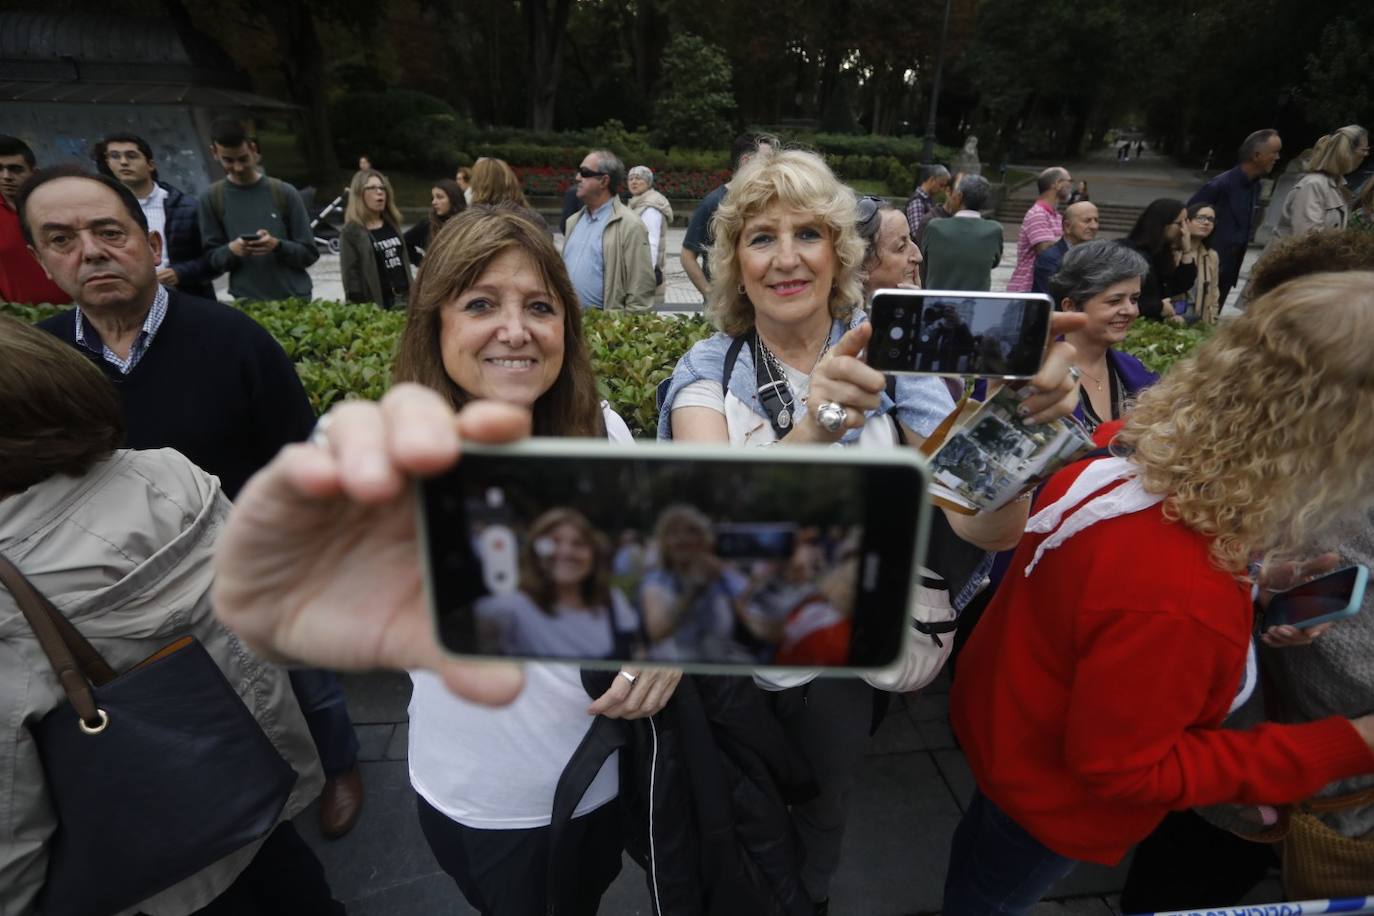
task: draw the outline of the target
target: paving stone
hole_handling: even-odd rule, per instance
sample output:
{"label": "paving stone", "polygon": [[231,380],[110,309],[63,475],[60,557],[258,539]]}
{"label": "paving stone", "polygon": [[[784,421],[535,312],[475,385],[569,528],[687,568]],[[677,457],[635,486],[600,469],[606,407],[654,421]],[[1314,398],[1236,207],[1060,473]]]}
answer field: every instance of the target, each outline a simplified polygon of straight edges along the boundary
{"label": "paving stone", "polygon": [[922,739],[906,709],[898,708],[895,703],[887,714],[865,753],[869,755],[917,752],[922,749]]}
{"label": "paving stone", "polygon": [[361,898],[349,901],[347,905],[349,916],[477,916],[477,911],[468,904],[451,878],[446,874],[440,872],[386,888]]}
{"label": "paving stone", "polygon": [[949,708],[949,697],[947,693],[934,693],[922,692],[909,698],[908,703],[913,718],[918,721],[947,720]]}
{"label": "paving stone", "polygon": [[405,762],[360,763],[366,798],[358,824],[343,838],[331,841],[321,838],[318,828],[318,807],[315,803],[294,820],[297,828],[323,861],[335,897],[344,902],[371,896],[387,889],[409,884],[421,878],[441,873],[423,837],[416,814],[415,799]]}
{"label": "paving stone", "polygon": [[369,762],[383,760],[387,755],[387,749],[396,726],[392,724],[373,724],[355,725],[354,730],[360,745],[358,755],[360,761]]}
{"label": "paving stone", "polygon": [[1114,912],[1110,905],[1100,896],[1088,896],[1061,900],[1048,900],[1036,905],[1031,911],[1031,916],[1111,916]]}
{"label": "paving stone", "polygon": [[340,678],[347,699],[350,716],[355,724],[374,724],[403,722],[407,720],[407,708],[411,691],[410,677],[402,672],[387,671],[356,674],[341,674]]}
{"label": "paving stone", "polygon": [[976,787],[976,782],[963,754],[959,751],[946,749],[930,752],[940,772],[954,796],[961,810],[964,810]]}
{"label": "paving stone", "polygon": [[957,747],[953,734],[948,724],[943,721],[917,721],[915,725],[922,743],[922,749],[930,750],[953,749]]}
{"label": "paving stone", "polygon": [[409,722],[403,722],[395,726],[394,733],[386,749],[386,758],[392,760],[406,760],[408,749],[408,736]]}
{"label": "paving stone", "polygon": [[840,867],[832,885],[830,912],[836,916],[892,916],[939,909],[950,840],[960,812],[928,754],[894,754],[868,757],[862,763],[854,789]]}

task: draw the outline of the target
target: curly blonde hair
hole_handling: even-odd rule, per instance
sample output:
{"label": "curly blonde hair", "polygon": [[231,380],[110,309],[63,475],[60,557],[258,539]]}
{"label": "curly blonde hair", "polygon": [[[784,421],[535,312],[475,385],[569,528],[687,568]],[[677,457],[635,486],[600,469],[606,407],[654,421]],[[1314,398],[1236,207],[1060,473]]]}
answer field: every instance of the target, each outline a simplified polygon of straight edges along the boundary
{"label": "curly blonde hair", "polygon": [[1374,365],[1369,355],[1374,338],[1374,272],[1317,273],[1282,284],[1252,303],[1244,315],[1224,325],[1191,358],[1175,365],[1162,381],[1144,392],[1117,439],[1140,468],[1145,489],[1165,494],[1164,515],[1212,538],[1211,554],[1218,567],[1242,575],[1252,558],[1270,563],[1299,558],[1337,524],[1369,506],[1374,491]]}
{"label": "curly blonde hair", "polygon": [[856,201],[852,192],[838,180],[819,155],[808,151],[761,147],[735,177],[711,222],[714,239],[711,255],[712,283],[706,315],[718,329],[733,337],[748,332],[754,325],[754,306],[741,290],[742,278],[736,251],[745,223],[774,205],[814,215],[828,228],[837,263],[835,280],[828,300],[831,317],[847,321],[862,299],[862,264],[867,248],[856,227]]}

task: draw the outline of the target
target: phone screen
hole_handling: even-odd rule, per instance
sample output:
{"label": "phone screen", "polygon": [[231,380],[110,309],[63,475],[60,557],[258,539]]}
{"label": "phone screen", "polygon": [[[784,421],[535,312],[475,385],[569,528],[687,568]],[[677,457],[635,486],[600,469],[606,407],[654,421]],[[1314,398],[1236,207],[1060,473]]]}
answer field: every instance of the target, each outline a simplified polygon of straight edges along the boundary
{"label": "phone screen", "polygon": [[1300,627],[1310,621],[1347,610],[1351,604],[1359,580],[1360,567],[1348,566],[1331,572],[1274,595],[1267,609],[1267,620],[1271,623],[1283,623]]}
{"label": "phone screen", "polygon": [[867,349],[867,363],[885,373],[910,373],[1019,379],[1031,378],[1038,372],[1047,346],[1052,305],[1048,297],[1036,294],[1018,295],[924,291],[880,291],[874,295],[869,311],[874,331]]}
{"label": "phone screen", "polygon": [[468,450],[455,470],[421,485],[421,508],[431,597],[440,641],[449,651],[463,655],[604,662],[648,660],[679,665],[881,668],[895,661],[906,631],[915,552],[924,515],[925,471],[914,464],[847,464],[842,456],[811,462],[645,457],[643,447],[609,457],[529,455]]}

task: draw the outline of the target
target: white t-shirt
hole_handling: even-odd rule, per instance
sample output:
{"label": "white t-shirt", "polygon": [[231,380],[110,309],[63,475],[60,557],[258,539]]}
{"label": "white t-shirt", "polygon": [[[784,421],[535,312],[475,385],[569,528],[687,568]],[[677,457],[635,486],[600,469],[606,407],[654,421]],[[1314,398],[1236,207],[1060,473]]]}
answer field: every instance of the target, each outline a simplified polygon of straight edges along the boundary
{"label": "white t-shirt", "polygon": [[[593,721],[586,711],[591,701],[582,685],[579,669],[573,665],[530,663],[525,666],[526,685],[516,700],[506,707],[494,708],[471,703],[451,694],[438,676],[426,671],[412,671],[413,691],[409,709],[409,770],[412,786],[428,803],[458,823],[477,829],[526,829],[550,824],[553,798],[559,776]],[[618,795],[618,754],[611,755],[587,790],[573,815],[582,817]],[[624,421],[603,403],[603,413],[610,441],[629,443],[634,441]],[[522,607],[518,595],[501,599],[502,605],[487,605],[487,610],[510,620],[524,619],[532,607]],[[610,653],[613,638],[604,616],[597,618],[604,624],[605,654]],[[595,634],[586,627],[588,639]]]}

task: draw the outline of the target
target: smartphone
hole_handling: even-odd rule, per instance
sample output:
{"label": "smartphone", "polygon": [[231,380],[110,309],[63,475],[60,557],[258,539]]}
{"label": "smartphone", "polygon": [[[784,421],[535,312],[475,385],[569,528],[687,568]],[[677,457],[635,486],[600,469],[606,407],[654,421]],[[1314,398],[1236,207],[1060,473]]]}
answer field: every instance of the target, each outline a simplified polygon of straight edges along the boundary
{"label": "smartphone", "polygon": [[1054,307],[1048,295],[1028,293],[986,293],[889,289],[876,291],[869,306],[873,332],[867,348],[867,363],[882,372],[950,376],[969,376],[1009,380],[1030,379],[1040,370],[1050,338],[1050,317]]}
{"label": "smartphone", "polygon": [[[504,447],[468,445],[454,470],[416,484],[425,584],[439,641],[452,654],[468,657],[572,662],[585,668],[658,663],[697,672],[738,674],[762,668],[803,668],[824,673],[868,672],[886,668],[901,658],[926,534],[928,469],[915,450],[837,450],[819,447],[754,450],[647,443],[631,448],[597,441],[534,439]],[[621,563],[618,550],[636,550],[635,563]]]}
{"label": "smartphone", "polygon": [[246,243],[251,243],[259,241],[259,236],[255,233],[253,234],[243,234],[239,236],[239,241]]}
{"label": "smartphone", "polygon": [[1357,613],[1363,601],[1369,575],[1369,569],[1361,565],[1350,565],[1332,571],[1273,595],[1265,611],[1264,620],[1265,627],[1285,625],[1307,628],[1321,623],[1349,618]]}

